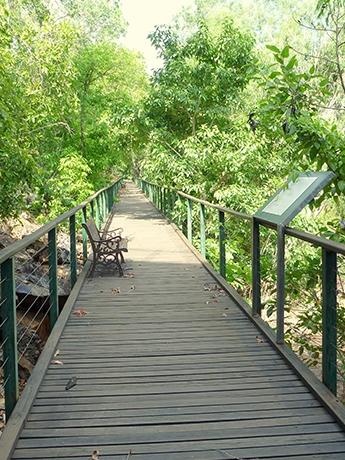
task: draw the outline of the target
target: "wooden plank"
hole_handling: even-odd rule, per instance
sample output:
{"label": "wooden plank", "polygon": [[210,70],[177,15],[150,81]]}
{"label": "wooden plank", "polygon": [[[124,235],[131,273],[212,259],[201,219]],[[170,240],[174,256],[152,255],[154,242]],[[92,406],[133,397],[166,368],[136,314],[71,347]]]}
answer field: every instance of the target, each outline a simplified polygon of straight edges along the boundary
{"label": "wooden plank", "polygon": [[[269,453],[267,449],[267,438],[254,438],[247,440],[219,440],[192,442],[152,444],[103,445],[98,445],[89,441],[86,445],[74,447],[62,447],[34,449],[18,449],[13,458],[38,459],[45,455],[49,458],[78,458],[82,455],[87,456],[95,448],[101,451],[102,456],[111,455],[113,459],[115,455],[121,455],[123,460],[130,450],[135,454],[135,458],[140,458],[147,460],[155,457],[161,460],[170,459],[184,459],[202,459],[203,452],[207,455],[214,454],[218,456],[205,458],[214,459],[225,459],[230,457],[218,457],[219,450],[223,450],[233,456],[237,455],[240,459],[245,457],[250,459],[261,458],[267,458],[267,453],[272,459],[287,460],[293,458],[299,460],[327,460],[338,452],[342,455],[341,460],[345,457],[340,444],[327,443],[320,447],[320,445],[312,446],[314,437],[307,434],[301,434],[301,443],[297,444],[295,439],[290,436],[276,436],[270,439]],[[287,458],[284,453],[289,450],[293,455]],[[333,433],[328,439],[335,439],[338,435]],[[326,437],[330,435],[326,432]]]}
{"label": "wooden plank", "polygon": [[138,417],[156,417],[174,415],[213,414],[220,412],[224,412],[240,416],[243,414],[263,413],[270,412],[279,412],[279,417],[287,414],[287,411],[295,409],[302,410],[309,408],[322,408],[319,402],[313,399],[287,401],[263,402],[257,402],[245,406],[242,404],[218,404],[216,399],[213,404],[203,404],[198,398],[195,402],[200,404],[194,406],[190,405],[181,407],[177,406],[160,407],[156,408],[152,407],[129,409],[130,408],[121,409],[117,408],[115,412],[112,408],[102,410],[98,410],[96,415],[94,409],[86,407],[84,411],[72,410],[62,414],[56,410],[49,412],[40,413],[31,412],[28,417],[27,421],[43,421],[56,420],[60,421],[71,420],[76,420],[81,423],[83,419],[90,420],[96,416],[102,419],[113,418],[127,418],[131,417],[132,421],[136,421]]}
{"label": "wooden plank", "polygon": [[[233,412],[224,412],[224,410],[209,412],[198,412],[195,414],[182,414],[178,413],[168,414],[168,409],[164,414],[152,416],[148,415],[142,416],[137,413],[133,416],[129,417],[114,417],[113,411],[106,417],[100,416],[99,412],[90,414],[88,411],[89,418],[60,419],[56,418],[42,421],[27,421],[25,428],[33,433],[35,429],[44,431],[50,429],[55,429],[59,428],[63,429],[72,428],[85,428],[90,426],[90,419],[92,419],[92,427],[118,427],[138,425],[142,426],[149,425],[169,425],[179,423],[191,423],[196,422],[200,423],[211,422],[215,422],[254,420],[258,423],[263,419],[274,419],[275,423],[280,421],[280,418],[287,417],[322,416],[327,412],[322,408],[306,408],[284,409],[283,413],[281,409]],[[41,432],[36,431],[37,435],[42,436]]]}
{"label": "wooden plank", "polygon": [[[178,399],[169,395],[156,395],[153,397],[139,397],[123,398],[115,400],[116,410],[131,410],[145,408],[161,408],[186,406],[191,407],[199,406],[203,403],[222,405],[236,405],[240,403],[244,409],[246,405],[252,407],[256,407],[256,404],[292,401],[297,402],[301,402],[301,407],[308,401],[314,400],[310,393],[306,391],[299,393],[294,391],[286,394],[280,393],[269,396],[265,395],[254,395],[250,396],[246,395],[240,397],[232,396],[232,392],[218,392],[212,393],[180,395]],[[89,399],[85,402],[75,401],[71,404],[59,401],[48,402],[39,405],[36,400],[29,413],[51,413],[93,410],[109,410],[110,405],[108,400],[104,401],[97,398]]]}
{"label": "wooden plank", "polygon": [[[213,440],[224,439],[228,440],[233,439],[237,444],[241,438],[247,446],[249,442],[248,438],[253,438],[256,442],[258,437],[270,437],[269,441],[266,440],[266,445],[270,446],[271,438],[281,435],[294,437],[296,443],[296,437],[305,434],[314,434],[313,440],[316,445],[318,435],[326,433],[341,433],[341,437],[342,441],[339,446],[339,451],[345,452],[344,443],[344,435],[339,425],[331,423],[322,423],[308,424],[304,425],[299,423],[298,425],[288,424],[290,425],[272,426],[272,425],[236,428],[230,430],[225,427],[222,429],[205,429],[209,424],[199,425],[198,429],[192,429],[191,425],[184,424],[177,426],[152,426],[150,431],[147,427],[140,427],[140,431],[136,426],[131,430],[127,427],[110,430],[110,434],[104,434],[107,428],[90,430],[84,429],[84,435],[80,436],[75,436],[75,430],[68,430],[71,436],[43,437],[37,437],[29,438],[21,437],[18,443],[18,448],[57,447],[64,447],[83,446],[89,437],[86,433],[91,433],[91,436],[95,436],[98,430],[104,433],[97,435],[97,443],[100,445],[134,445],[140,443],[154,444],[165,442],[173,442]],[[315,445],[310,445],[303,453],[312,452]],[[264,420],[260,423],[268,422]],[[245,421],[242,425],[247,425]],[[252,444],[256,446],[257,442]]]}

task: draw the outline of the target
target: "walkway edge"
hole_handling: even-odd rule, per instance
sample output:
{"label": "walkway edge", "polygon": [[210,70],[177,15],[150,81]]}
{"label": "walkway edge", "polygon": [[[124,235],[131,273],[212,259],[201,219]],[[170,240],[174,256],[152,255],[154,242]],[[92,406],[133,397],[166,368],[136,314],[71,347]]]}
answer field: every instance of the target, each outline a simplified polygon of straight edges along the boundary
{"label": "walkway edge", "polygon": [[201,263],[205,268],[231,297],[234,301],[244,312],[247,316],[262,332],[273,346],[295,371],[301,379],[332,416],[334,416],[345,431],[345,407],[331,392],[295,354],[288,346],[284,345],[276,344],[274,331],[267,325],[267,323],[258,316],[253,316],[249,305],[225,279],[218,274],[207,260],[198,252],[181,231],[173,222],[169,220],[162,214],[162,215],[170,224],[176,233]]}
{"label": "walkway edge", "polygon": [[83,284],[89,271],[91,264],[90,260],[87,260],[78,278],[50,335],[36,364],[28,382],[8,422],[5,426],[4,432],[0,438],[1,460],[10,460],[16,445],[16,443],[27,417],[50,362],[56,349],[57,344]]}

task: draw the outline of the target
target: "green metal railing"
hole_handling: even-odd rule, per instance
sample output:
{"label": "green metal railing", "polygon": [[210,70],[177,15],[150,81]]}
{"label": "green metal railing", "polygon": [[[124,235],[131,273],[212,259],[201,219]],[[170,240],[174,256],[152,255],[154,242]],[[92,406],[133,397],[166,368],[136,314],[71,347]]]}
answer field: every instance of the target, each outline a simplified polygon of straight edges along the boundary
{"label": "green metal railing", "polygon": [[[227,238],[225,231],[225,214],[243,220],[247,221],[251,224],[252,244],[251,262],[252,266],[252,314],[260,317],[262,312],[261,293],[260,260],[261,255],[260,246],[260,225],[268,227],[264,222],[257,225],[251,215],[243,213],[199,199],[185,193],[156,185],[141,179],[137,179],[137,184],[158,209],[171,219],[178,198],[185,200],[186,212],[186,235],[189,241],[193,244],[193,206],[197,205],[199,209],[199,217],[200,225],[198,237],[201,255],[206,256],[206,221],[205,212],[207,208],[217,210],[219,227],[218,237],[219,251],[219,266],[218,270],[222,277],[226,279],[226,252],[225,245]],[[322,381],[336,396],[337,390],[337,255],[345,255],[345,245],[317,236],[291,228],[287,226],[285,234],[302,241],[308,242],[314,246],[322,248]],[[277,315],[276,334],[276,343],[284,343],[284,322],[285,308],[284,301],[285,297],[284,292],[280,292]],[[279,278],[284,271],[285,265],[285,258],[279,252],[277,263],[278,271],[277,284],[283,285],[285,278]],[[276,227],[270,226],[276,231]]]}
{"label": "green metal railing", "polygon": [[[61,224],[68,226],[69,236],[69,282],[71,291],[77,280],[78,274],[77,245],[77,226],[80,230],[80,236],[82,247],[82,265],[86,262],[88,255],[88,243],[86,233],[80,229],[80,222],[85,222],[90,214],[94,218],[99,229],[111,211],[116,197],[122,184],[121,178],[110,186],[99,191],[77,206],[49,222],[30,235],[12,244],[0,251],[0,351],[2,351],[2,364],[0,368],[3,374],[2,392],[4,392],[6,420],[10,416],[16,404],[19,394],[18,363],[19,359],[18,348],[18,325],[17,314],[18,304],[16,292],[16,256],[43,238],[47,238],[48,255],[49,297],[48,295],[45,315],[49,318],[49,327],[51,331],[59,317],[58,281],[57,230]],[[21,331],[21,336],[25,335]],[[43,302],[42,308],[46,302]],[[29,308],[33,307],[34,303]]]}

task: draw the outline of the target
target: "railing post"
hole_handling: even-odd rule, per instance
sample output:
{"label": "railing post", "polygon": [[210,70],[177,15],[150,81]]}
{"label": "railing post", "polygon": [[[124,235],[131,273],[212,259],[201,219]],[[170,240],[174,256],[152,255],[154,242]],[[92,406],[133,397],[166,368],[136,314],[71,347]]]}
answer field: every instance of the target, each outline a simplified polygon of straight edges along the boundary
{"label": "railing post", "polygon": [[90,205],[91,216],[94,218],[95,218],[95,209],[94,200],[91,200]]}
{"label": "railing post", "polygon": [[189,199],[187,199],[187,236],[188,240],[192,243],[192,232],[193,218],[192,201]]}
{"label": "railing post", "polygon": [[253,291],[252,308],[253,314],[261,316],[261,278],[260,255],[260,225],[258,221],[253,217],[252,226],[252,293]]}
{"label": "railing post", "polygon": [[284,344],[285,326],[285,262],[285,229],[282,225],[278,225],[277,230],[278,237],[277,242],[277,319],[276,336],[276,340],[278,344]]}
{"label": "railing post", "polygon": [[76,223],[75,214],[73,214],[69,219],[69,223],[70,243],[70,279],[71,289],[72,289],[77,279],[77,268],[76,245]]}
{"label": "railing post", "polygon": [[225,236],[225,215],[223,211],[219,210],[219,265],[220,275],[224,278],[226,279],[226,257]]}
{"label": "railing post", "polygon": [[206,258],[206,237],[205,230],[206,232],[205,219],[205,208],[204,204],[200,204],[200,251],[203,257]]}
{"label": "railing post", "polygon": [[1,283],[0,319],[2,326],[3,356],[3,369],[4,373],[3,377],[5,397],[5,406],[6,418],[8,419],[12,412],[15,406],[19,396],[18,383],[18,365],[17,342],[16,311],[15,276],[14,262],[14,258],[9,258],[1,264]]}
{"label": "railing post", "polygon": [[50,303],[49,319],[50,323],[50,330],[52,330],[57,320],[59,313],[58,291],[57,276],[57,256],[56,233],[56,227],[55,227],[49,231],[48,236],[48,251],[49,273],[49,281]]}
{"label": "railing post", "polygon": [[166,190],[164,187],[162,190],[162,211],[165,216],[167,211],[166,206]]}
{"label": "railing post", "polygon": [[322,253],[322,376],[323,382],[330,390],[333,394],[337,395],[337,253],[329,251],[323,248]]}
{"label": "railing post", "polygon": [[[85,263],[88,255],[87,250],[87,236],[86,231],[83,227],[82,231],[83,249],[83,261],[85,265]],[[87,210],[85,205],[82,209],[82,222],[85,224],[87,221]]]}
{"label": "railing post", "polygon": [[96,225],[99,229],[100,227],[100,212],[99,201],[99,197],[98,195],[95,199],[95,205],[96,203],[95,210],[95,219]]}

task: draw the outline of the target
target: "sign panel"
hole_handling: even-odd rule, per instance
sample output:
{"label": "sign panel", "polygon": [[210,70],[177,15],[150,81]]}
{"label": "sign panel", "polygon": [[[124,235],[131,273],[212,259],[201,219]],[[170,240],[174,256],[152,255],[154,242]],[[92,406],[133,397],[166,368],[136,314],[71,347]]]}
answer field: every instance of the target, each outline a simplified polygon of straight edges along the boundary
{"label": "sign panel", "polygon": [[289,182],[286,187],[280,190],[272,197],[268,201],[254,216],[260,220],[280,225],[287,225],[335,176],[332,172],[309,172],[300,174],[296,179]]}

